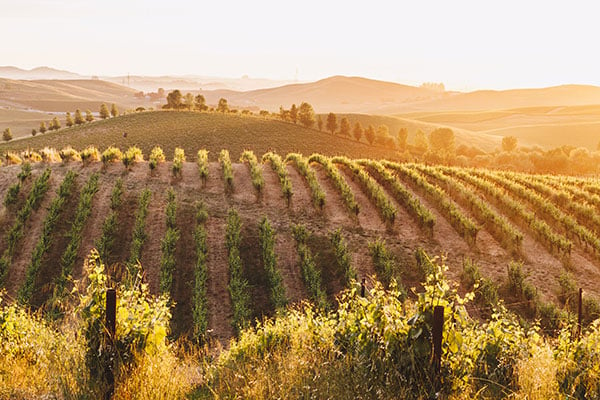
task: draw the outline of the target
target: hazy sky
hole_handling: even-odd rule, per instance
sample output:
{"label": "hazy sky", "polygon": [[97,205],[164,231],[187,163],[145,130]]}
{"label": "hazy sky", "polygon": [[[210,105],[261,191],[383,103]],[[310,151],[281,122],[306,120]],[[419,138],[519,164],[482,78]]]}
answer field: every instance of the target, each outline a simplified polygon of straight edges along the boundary
{"label": "hazy sky", "polygon": [[100,0],[0,0],[0,65],[12,65],[28,68],[45,65],[89,75],[143,74],[147,75],[186,74],[237,77],[244,75],[280,79],[295,79],[314,80],[333,75],[356,75],[416,85],[425,81],[444,82],[451,89],[534,87],[571,83],[600,84],[600,5],[595,1],[532,1],[522,0],[484,1],[445,0],[435,1],[329,1],[325,0],[267,1]]}

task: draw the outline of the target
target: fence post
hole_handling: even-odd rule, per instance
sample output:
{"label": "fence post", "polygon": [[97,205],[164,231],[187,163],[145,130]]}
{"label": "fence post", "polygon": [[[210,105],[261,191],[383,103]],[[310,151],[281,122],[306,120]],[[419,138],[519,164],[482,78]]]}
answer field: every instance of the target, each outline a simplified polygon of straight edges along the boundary
{"label": "fence post", "polygon": [[435,378],[436,392],[439,388],[440,381],[439,377],[441,366],[442,344],[443,329],[444,317],[444,306],[435,306],[433,316],[432,336],[433,342],[433,363]]}
{"label": "fence post", "polygon": [[365,297],[365,289],[366,291],[365,284],[365,278],[362,278],[361,287],[361,297]]}
{"label": "fence post", "polygon": [[578,316],[577,337],[578,340],[580,336],[582,328],[582,318],[583,314],[582,303],[582,296],[583,292],[582,288],[579,288],[578,299]]}
{"label": "fence post", "polygon": [[114,342],[113,342],[116,329],[116,289],[111,288],[106,291],[106,319],[105,323],[106,327],[106,350],[109,355],[107,363],[105,366],[105,374],[107,385],[105,396],[105,400],[110,400],[114,392]]}

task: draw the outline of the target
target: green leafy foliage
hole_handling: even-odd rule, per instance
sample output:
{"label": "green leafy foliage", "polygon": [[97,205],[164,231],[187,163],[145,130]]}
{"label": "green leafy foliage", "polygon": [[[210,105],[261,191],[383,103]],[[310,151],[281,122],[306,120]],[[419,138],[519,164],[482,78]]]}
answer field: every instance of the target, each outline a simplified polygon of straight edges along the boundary
{"label": "green leafy foliage", "polygon": [[[379,238],[374,241],[369,243],[368,246],[369,252],[373,261],[373,263],[379,279],[386,287],[392,286],[394,280],[400,283],[401,277],[401,273],[400,268],[392,253],[387,248],[385,240]],[[403,291],[402,287],[398,286],[399,290]]]}
{"label": "green leafy foliage", "polygon": [[21,170],[17,176],[18,182],[10,186],[5,196],[4,203],[6,207],[16,203],[19,193],[21,189],[22,185],[27,178],[31,176],[31,164],[26,162],[21,165]]}
{"label": "green leafy foliage", "polygon": [[111,146],[109,146],[103,153],[102,151],[101,160],[105,166],[109,163],[121,160],[123,156],[122,152],[118,148]]}
{"label": "green leafy foliage", "polygon": [[175,193],[171,187],[167,193],[166,222],[167,229],[163,239],[161,242],[161,248],[162,254],[160,266],[160,291],[164,294],[170,294],[173,280],[173,273],[176,267],[175,252],[177,243],[180,237],[180,233],[176,225],[176,212],[177,206]]}
{"label": "green leafy foliage", "polygon": [[477,219],[505,248],[514,253],[519,253],[520,251],[523,239],[523,234],[504,217],[495,211],[475,193],[469,189],[459,181],[445,175],[436,168],[415,164],[410,167],[412,167],[429,176],[435,179],[447,189],[450,195],[459,202],[466,208],[470,210]]}
{"label": "green leafy foliage", "polygon": [[123,190],[123,184],[122,179],[119,178],[115,183],[111,195],[110,211],[104,220],[102,227],[102,236],[96,241],[95,245],[101,259],[104,263],[108,263],[108,261],[114,248],[114,243],[115,237],[118,227],[118,211],[121,205]]}
{"label": "green leafy foliage", "polygon": [[177,147],[174,152],[174,156],[171,169],[174,177],[181,177],[182,170],[183,166],[183,164],[186,160],[184,149]]}
{"label": "green leafy foliage", "polygon": [[262,168],[253,152],[249,150],[245,150],[242,154],[240,158],[240,163],[245,161],[249,164],[252,183],[255,189],[260,193],[264,186],[264,179],[262,175]]}
{"label": "green leafy foliage", "polygon": [[311,191],[313,203],[315,207],[322,210],[325,204],[325,194],[317,180],[314,170],[310,166],[308,160],[299,153],[289,153],[286,158],[286,162],[290,162],[294,163],[299,173],[306,179]]}
{"label": "green leafy foliage", "polygon": [[135,276],[139,267],[139,261],[143,245],[147,237],[145,230],[146,218],[147,218],[148,208],[151,198],[152,193],[148,189],[144,189],[140,195],[134,225],[129,259],[127,265],[130,276]]}
{"label": "green leafy foliage", "polygon": [[162,149],[160,146],[156,146],[152,148],[152,149],[149,156],[149,164],[148,164],[151,171],[152,171],[157,168],[158,164],[165,161],[166,158]]}
{"label": "green leafy foliage", "polygon": [[316,162],[322,165],[338,190],[339,190],[343,200],[349,210],[357,216],[360,208],[358,202],[356,202],[353,192],[337,168],[330,159],[325,156],[318,154],[312,154],[308,160],[310,162]]}
{"label": "green leafy foliage", "polygon": [[220,162],[223,174],[223,178],[225,182],[226,188],[229,191],[233,190],[233,171],[231,161],[228,150],[221,150],[219,157],[219,162]]}
{"label": "green leafy foliage", "polygon": [[453,227],[465,240],[471,244],[475,244],[476,239],[479,228],[473,220],[459,209],[454,201],[450,199],[446,192],[441,188],[428,182],[424,176],[418,172],[404,165],[385,161],[381,163],[386,167],[393,169],[403,177],[408,180],[418,189],[433,202],[435,203]]}
{"label": "green leafy foliage", "polygon": [[520,202],[507,195],[505,191],[502,190],[492,183],[464,170],[444,167],[442,170],[445,174],[455,176],[472,185],[485,194],[487,199],[495,204],[503,210],[509,216],[520,221],[525,227],[530,229],[551,253],[564,257],[570,256],[573,243],[563,235],[554,231],[546,222],[541,219],[536,217],[535,213],[531,212]]}
{"label": "green leafy foliage", "polygon": [[207,236],[205,225],[208,218],[208,214],[204,203],[200,202],[196,204],[196,224],[193,237],[195,246],[196,258],[194,269],[194,280],[192,306],[193,326],[193,338],[198,343],[205,343],[208,326],[208,309],[207,286],[208,274],[207,259],[208,255]]}
{"label": "green leafy foliage", "polygon": [[283,196],[286,200],[289,207],[291,199],[293,194],[292,185],[286,166],[282,159],[279,155],[272,152],[268,152],[263,155],[262,159],[263,163],[268,162],[270,163],[273,170],[277,173],[280,183]]}
{"label": "green leafy foliage", "polygon": [[94,196],[98,190],[98,186],[99,174],[93,173],[81,191],[79,200],[75,215],[71,223],[71,227],[67,236],[69,239],[67,246],[61,257],[60,265],[61,269],[60,275],[55,282],[53,298],[50,303],[55,310],[65,293],[69,280],[70,280],[77,255],[82,239],[82,233],[88,218],[91,212],[92,203]]}
{"label": "green leafy foliage", "polygon": [[[122,366],[131,365],[135,360],[135,355],[141,352],[151,354],[159,352],[165,349],[167,345],[167,335],[171,316],[168,296],[153,297],[139,275],[125,281],[134,283],[130,285],[124,283],[116,284],[110,280],[97,252],[93,250],[86,261],[84,268],[89,282],[85,290],[79,294],[79,305],[76,311],[81,317],[81,335],[86,343],[85,363],[91,378],[101,384],[105,382],[105,365],[112,359],[117,370]],[[112,348],[107,345],[106,338],[105,313],[107,288],[116,287],[117,295],[116,330]]]}
{"label": "green leafy foliage", "polygon": [[226,231],[225,243],[228,253],[229,275],[229,283],[228,288],[231,300],[233,312],[232,325],[237,334],[249,324],[252,313],[250,302],[249,284],[243,275],[243,266],[240,254],[239,247],[241,243],[241,228],[242,224],[239,215],[235,209],[230,209],[228,213]]}
{"label": "green leafy foliage", "polygon": [[307,243],[310,234],[306,227],[299,225],[292,225],[292,233],[297,245],[297,250],[300,260],[300,267],[303,280],[311,301],[318,307],[324,309],[328,307],[328,304],[325,291],[322,288],[321,272],[317,267],[311,251]]}
{"label": "green leafy foliage", "polygon": [[259,240],[261,251],[261,255],[263,264],[270,290],[269,296],[271,304],[274,309],[279,310],[284,308],[287,304],[287,300],[282,277],[277,265],[277,257],[275,251],[275,233],[267,217],[262,217],[259,227]]}
{"label": "green leafy foliage", "polygon": [[332,162],[344,165],[351,170],[355,177],[357,177],[360,183],[365,190],[368,196],[378,209],[384,222],[391,226],[394,222],[397,212],[396,208],[386,195],[382,187],[357,163],[345,157],[338,157],[333,157]]}
{"label": "green leafy foliage", "polygon": [[197,162],[199,174],[202,180],[203,184],[205,184],[206,180],[208,177],[209,171],[208,150],[204,149],[200,149],[197,153]]}
{"label": "green leafy foliage", "polygon": [[74,184],[77,174],[70,169],[67,173],[57,191],[57,195],[51,203],[43,223],[42,233],[31,255],[31,260],[26,269],[26,275],[25,280],[19,289],[17,295],[18,302],[23,305],[28,304],[34,292],[36,281],[45,256],[53,242],[53,232],[64,208],[64,204],[72,194]]}
{"label": "green leafy foliage", "polygon": [[124,153],[121,160],[126,168],[128,169],[136,163],[144,160],[142,150],[136,146],[132,146]]}
{"label": "green leafy foliage", "polygon": [[11,228],[6,235],[6,239],[7,247],[0,258],[0,283],[3,284],[14,254],[18,244],[24,235],[24,227],[26,222],[29,218],[34,210],[38,209],[49,187],[50,169],[46,169],[35,181],[31,190],[27,197],[25,203],[19,210],[15,221]]}
{"label": "green leafy foliage", "polygon": [[80,152],[80,157],[83,163],[86,164],[86,163],[100,161],[101,159],[101,155],[97,148],[93,146],[89,146]]}
{"label": "green leafy foliage", "polygon": [[330,241],[333,247],[338,269],[342,273],[344,284],[345,282],[346,287],[350,287],[353,280],[357,280],[357,273],[352,265],[350,253],[349,253],[346,242],[343,238],[341,228],[336,229],[338,230],[331,231],[329,235]]}

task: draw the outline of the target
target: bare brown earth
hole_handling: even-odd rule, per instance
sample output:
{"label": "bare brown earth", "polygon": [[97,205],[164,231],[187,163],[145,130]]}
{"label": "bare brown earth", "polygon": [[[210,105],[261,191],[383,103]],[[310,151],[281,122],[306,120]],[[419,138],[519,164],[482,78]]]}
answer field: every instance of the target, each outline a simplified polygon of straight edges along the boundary
{"label": "bare brown earth", "polygon": [[[231,325],[232,312],[228,289],[228,257],[224,241],[228,209],[232,207],[238,211],[243,224],[241,253],[245,274],[250,286],[255,317],[272,315],[259,247],[258,226],[263,215],[268,217],[277,235],[275,249],[287,296],[291,302],[297,302],[307,297],[299,266],[299,261],[291,231],[292,224],[304,224],[312,234],[309,245],[322,272],[323,286],[332,301],[342,286],[340,273],[336,269],[329,237],[331,231],[341,228],[359,278],[374,276],[375,272],[367,249],[368,243],[379,237],[384,239],[403,269],[407,287],[416,286],[414,250],[421,246],[431,255],[445,256],[451,278],[459,279],[463,261],[468,258],[479,264],[482,274],[498,282],[505,281],[507,264],[512,260],[508,253],[484,228],[479,232],[475,245],[470,246],[463,240],[436,207],[407,182],[403,182],[424,205],[432,211],[436,219],[432,237],[425,234],[402,206],[393,199],[399,213],[392,227],[386,227],[377,210],[350,171],[341,167],[340,172],[352,190],[361,210],[358,216],[352,215],[343,202],[341,196],[320,165],[311,165],[326,195],[324,210],[314,208],[309,187],[293,166],[287,166],[294,193],[289,207],[282,195],[278,177],[268,164],[263,166],[264,187],[261,194],[252,186],[248,163],[234,163],[234,191],[226,191],[220,165],[214,162],[209,165],[209,177],[203,185],[195,163],[184,163],[181,177],[173,178],[170,169],[172,163],[161,163],[151,176],[147,162],[140,162],[126,171],[122,163],[115,163],[105,168],[98,162],[84,167],[79,163],[48,165],[52,169],[51,186],[39,210],[33,213],[26,225],[26,232],[9,270],[7,288],[9,297],[13,297],[23,282],[33,247],[38,240],[48,204],[56,195],[56,189],[69,168],[78,171],[75,187],[54,233],[52,245],[44,260],[32,303],[35,307],[42,306],[52,293],[52,285],[59,272],[59,260],[67,244],[66,236],[82,187],[92,172],[100,172],[100,189],[93,200],[93,209],[85,227],[74,278],[82,278],[81,267],[85,256],[100,236],[102,224],[109,210],[110,195],[116,179],[123,178],[123,201],[118,213],[119,225],[115,240],[116,245],[110,263],[125,262],[129,255],[132,231],[139,195],[147,187],[152,193],[146,226],[147,239],[142,250],[141,260],[151,292],[157,294],[159,289],[161,245],[166,229],[165,214],[167,189],[174,188],[177,204],[177,225],[181,233],[176,252],[177,267],[174,275],[172,297],[175,302],[172,327],[175,335],[184,335],[192,329],[191,306],[196,254],[193,239],[195,202],[203,201],[210,215],[206,223],[208,246],[208,299],[209,327],[212,337],[224,343],[234,335]],[[561,261],[547,251],[527,229],[521,229],[525,236],[521,256],[528,279],[546,299],[555,299],[558,276],[566,270]],[[570,268],[579,284],[591,293],[599,294],[594,284],[600,280],[600,262],[582,251],[581,246],[575,245]],[[0,253],[6,248],[6,234],[35,177],[39,176],[47,164],[33,164],[33,176],[25,184],[18,204],[6,210],[0,229]],[[9,185],[15,182],[20,166],[0,167],[0,194],[4,195]],[[458,207],[468,215],[466,208]]]}

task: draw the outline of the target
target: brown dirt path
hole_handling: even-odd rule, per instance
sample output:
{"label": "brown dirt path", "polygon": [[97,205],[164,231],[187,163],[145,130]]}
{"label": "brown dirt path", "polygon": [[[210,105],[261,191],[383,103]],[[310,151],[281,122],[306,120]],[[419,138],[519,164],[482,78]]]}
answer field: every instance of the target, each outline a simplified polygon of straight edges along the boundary
{"label": "brown dirt path", "polygon": [[298,302],[308,297],[302,278],[300,269],[298,268],[299,260],[296,249],[295,242],[291,234],[291,230],[280,227],[276,232],[275,252],[277,256],[277,267],[281,273],[288,300],[292,303]]}
{"label": "brown dirt path", "polygon": [[293,194],[292,193],[290,208],[288,212],[294,216],[301,217],[299,216],[311,217],[318,213],[320,216],[320,211],[315,208],[312,201],[312,194],[307,182],[300,174],[294,166],[288,164],[286,167],[290,181],[291,181]]}
{"label": "brown dirt path", "polygon": [[114,182],[120,174],[105,173],[101,173],[101,163],[93,163],[85,168],[86,180],[94,172],[100,172],[98,185],[100,190],[94,196],[90,215],[89,215],[82,233],[82,240],[74,266],[73,275],[75,279],[81,279],[83,272],[83,262],[92,249],[95,248],[95,241],[101,237],[104,219],[110,210],[110,198]]}
{"label": "brown dirt path", "polygon": [[235,203],[239,203],[247,205],[261,202],[260,201],[260,197],[253,185],[249,169],[247,162],[242,164],[232,164],[233,174],[233,194],[232,198]]}
{"label": "brown dirt path", "polygon": [[354,194],[355,199],[358,203],[360,207],[358,218],[359,225],[363,228],[368,230],[383,231],[386,229],[385,223],[383,221],[380,213],[377,207],[372,203],[370,199],[364,191],[361,184],[351,171],[346,167],[342,165],[337,165],[340,174],[344,179]]}
{"label": "brown dirt path", "polygon": [[209,329],[211,332],[211,336],[218,340],[222,343],[226,343],[233,335],[233,330],[231,325],[232,309],[228,288],[229,279],[227,250],[225,246],[225,219],[217,217],[209,217],[206,228],[207,228],[208,262],[208,287],[207,294],[209,306]]}
{"label": "brown dirt path", "polygon": [[354,226],[356,223],[356,217],[352,214],[350,212],[343,201],[341,195],[328,176],[325,170],[319,165],[314,162],[311,167],[315,172],[316,178],[325,194],[326,197],[325,204],[323,211],[324,221],[322,221],[334,226]]}
{"label": "brown dirt path", "polygon": [[166,230],[166,218],[165,214],[166,204],[166,187],[161,191],[157,191],[150,187],[152,194],[148,209],[145,230],[147,236],[141,251],[140,262],[144,271],[145,279],[149,286],[150,292],[154,294],[159,294],[160,267],[160,263],[162,255],[161,246],[161,241],[163,240]]}
{"label": "brown dirt path", "polygon": [[264,206],[269,208],[273,207],[280,208],[287,208],[287,202],[282,193],[278,175],[276,173],[271,167],[269,163],[265,164],[262,164],[264,184],[261,197],[261,201]]}

